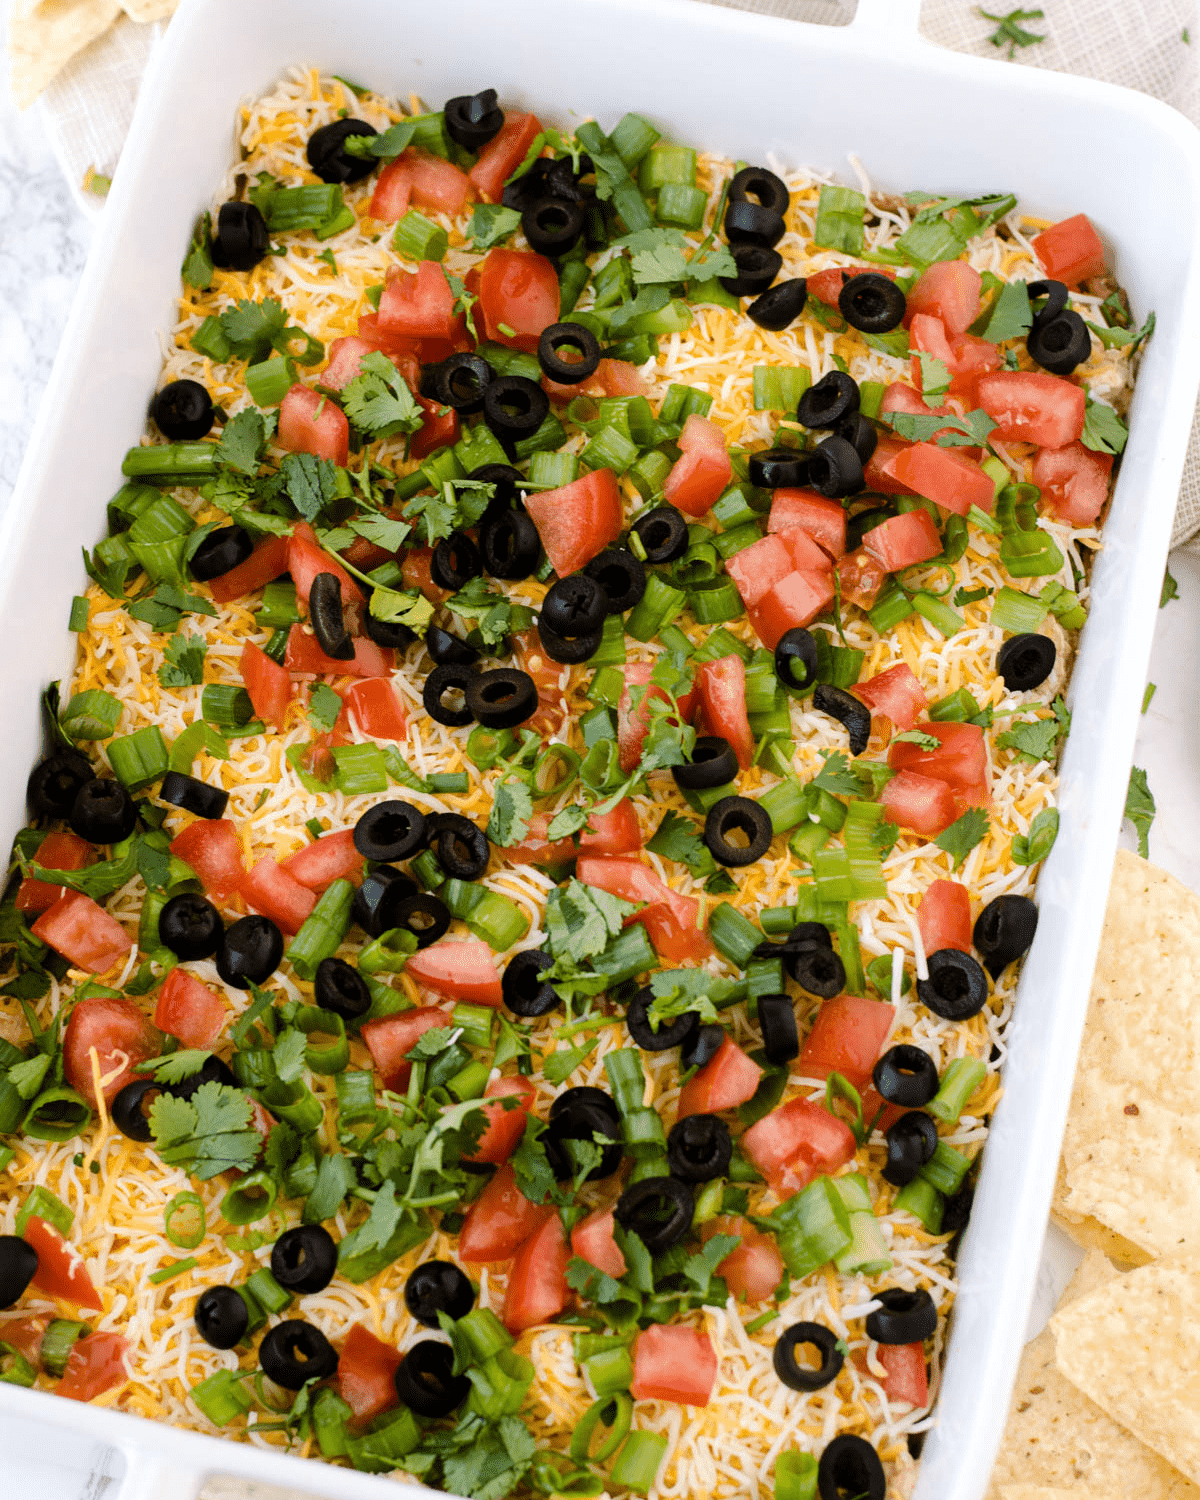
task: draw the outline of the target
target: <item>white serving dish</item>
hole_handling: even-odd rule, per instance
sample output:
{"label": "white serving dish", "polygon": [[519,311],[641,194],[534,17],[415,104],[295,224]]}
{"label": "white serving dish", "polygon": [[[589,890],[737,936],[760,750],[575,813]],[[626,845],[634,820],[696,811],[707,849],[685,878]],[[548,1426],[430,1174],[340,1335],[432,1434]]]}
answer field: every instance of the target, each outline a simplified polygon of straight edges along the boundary
{"label": "white serving dish", "polygon": [[[979,1500],[986,1486],[1026,1325],[1119,825],[1170,530],[1200,366],[1200,136],[1180,115],[1142,95],[1074,77],[941,52],[916,37],[917,0],[863,0],[850,28],[815,27],[679,0],[463,0],[443,11],[402,0],[185,0],[152,66],[0,538],[0,637],[13,643],[0,693],[6,731],[0,751],[0,841],[5,847],[23,820],[21,790],[38,750],[37,699],[47,680],[70,671],[73,642],[65,629],[71,596],[83,585],[77,550],[102,535],[105,501],[120,483],[119,460],[139,430],[160,366],[159,335],[173,324],[179,267],[194,221],[229,162],[236,103],[267,88],[285,66],[314,63],[403,96],[415,90],[432,102],[485,85],[554,119],[566,107],[611,126],[628,108],[644,111],[675,138],[753,161],[775,151],[784,161],[841,166],[853,151],[882,188],[964,193],[1011,188],[1033,212],[1091,214],[1139,313],[1159,314],[1135,395],[1129,442],[1093,583],[1092,607],[1071,690],[1074,724],[1062,766],[1060,837],[1038,885],[1042,921],[1022,979],[1004,1086],[960,1263],[960,1291],[935,1428],[927,1441],[915,1500]],[[397,1493],[391,1482],[0,1385],[0,1412],[37,1452],[54,1453],[64,1429],[100,1444],[102,1472],[122,1477],[119,1500],[188,1499],[206,1474],[234,1475],[346,1500]]]}

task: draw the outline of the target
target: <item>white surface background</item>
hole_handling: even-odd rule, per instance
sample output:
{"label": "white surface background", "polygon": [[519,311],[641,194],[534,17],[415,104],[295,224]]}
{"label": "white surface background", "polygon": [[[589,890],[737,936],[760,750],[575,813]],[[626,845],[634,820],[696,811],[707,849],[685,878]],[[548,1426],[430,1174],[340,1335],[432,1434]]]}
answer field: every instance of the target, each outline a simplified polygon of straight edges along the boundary
{"label": "white surface background", "polygon": [[[80,210],[51,153],[37,109],[20,116],[4,96],[0,101],[0,509],[9,502],[31,424],[51,367],[92,236],[92,227]],[[1150,676],[1158,688],[1140,729],[1135,763],[1145,768],[1160,811],[1150,837],[1151,859],[1200,891],[1200,746],[1195,731],[1200,705],[1200,678],[1195,669],[1195,650],[1200,631],[1200,546],[1177,550],[1170,559],[1180,596],[1160,613]],[[0,1421],[0,1470],[5,1494],[39,1494],[53,1500],[97,1500],[115,1490],[102,1456],[91,1442],[66,1443],[60,1434],[9,1431]],[[1051,1229],[1033,1316],[1039,1324],[1051,1309],[1074,1259],[1064,1238]],[[64,559],[64,566],[77,567],[76,559]]]}

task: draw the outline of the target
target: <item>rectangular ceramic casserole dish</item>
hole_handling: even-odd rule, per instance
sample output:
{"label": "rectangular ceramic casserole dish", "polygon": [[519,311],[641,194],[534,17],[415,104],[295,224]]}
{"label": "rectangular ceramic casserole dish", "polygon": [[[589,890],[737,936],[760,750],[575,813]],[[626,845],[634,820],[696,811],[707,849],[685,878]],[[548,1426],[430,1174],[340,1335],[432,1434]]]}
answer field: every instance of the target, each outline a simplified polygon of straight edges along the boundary
{"label": "rectangular ceramic casserole dish", "polygon": [[[1083,211],[1097,224],[1139,319],[1153,307],[1159,323],[1145,355],[1070,697],[1075,721],[1061,769],[1061,834],[1039,882],[1040,928],[1021,981],[1005,1082],[960,1263],[960,1287],[935,1427],[926,1445],[915,1500],[979,1500],[986,1486],[1030,1305],[1118,830],[1171,523],[1196,392],[1200,333],[1200,136],[1180,115],[1141,95],[1077,78],[940,52],[916,37],[916,0],[862,0],[851,28],[811,27],[679,0],[463,0],[444,8],[372,0],[184,0],[147,82],[0,540],[0,638],[10,643],[0,693],[6,732],[0,745],[0,840],[6,848],[23,821],[22,788],[38,749],[37,699],[47,681],[70,673],[73,642],[65,627],[71,597],[83,584],[78,548],[99,538],[124,451],[140,431],[160,366],[160,336],[174,324],[179,268],[193,223],[230,159],[237,102],[265,90],[286,66],[315,64],[404,97],[414,90],[435,105],[448,96],[493,85],[505,101],[565,123],[566,110],[610,125],[628,109],[644,111],[671,137],[730,156],[840,167],[855,153],[880,188],[956,194],[1014,190],[1027,210],[1056,218]],[[0,1387],[0,1431],[9,1453],[56,1454],[63,1430],[96,1443],[94,1473],[123,1478],[119,1500],[187,1499],[207,1474],[235,1474],[334,1498],[396,1495],[392,1482],[198,1435],[6,1385]]]}

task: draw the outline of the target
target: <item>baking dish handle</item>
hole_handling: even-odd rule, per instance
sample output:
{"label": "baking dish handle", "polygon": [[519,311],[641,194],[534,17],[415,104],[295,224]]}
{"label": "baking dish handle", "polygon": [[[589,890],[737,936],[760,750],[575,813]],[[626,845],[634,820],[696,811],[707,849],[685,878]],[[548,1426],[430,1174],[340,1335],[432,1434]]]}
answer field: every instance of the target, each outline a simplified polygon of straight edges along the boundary
{"label": "baking dish handle", "polygon": [[921,0],[857,0],[856,11],[850,26],[862,32],[903,34],[917,40],[921,5]]}
{"label": "baking dish handle", "polygon": [[190,1469],[180,1463],[178,1454],[174,1453],[169,1457],[162,1453],[126,1448],[123,1452],[126,1468],[114,1500],[193,1500],[198,1494],[207,1474],[203,1471]]}

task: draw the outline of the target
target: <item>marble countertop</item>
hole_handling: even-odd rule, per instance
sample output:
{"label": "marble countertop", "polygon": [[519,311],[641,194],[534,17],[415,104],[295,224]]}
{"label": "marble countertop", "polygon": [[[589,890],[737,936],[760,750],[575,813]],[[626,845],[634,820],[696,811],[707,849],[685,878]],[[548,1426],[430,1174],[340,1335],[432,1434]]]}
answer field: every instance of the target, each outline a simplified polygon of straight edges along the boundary
{"label": "marble countertop", "polygon": [[[6,98],[0,100],[0,339],[0,511],[9,502],[18,474],[28,435],[53,362],[94,231],[64,181],[47,142],[37,110],[20,116]],[[1160,812],[1150,835],[1150,858],[1200,892],[1200,740],[1200,678],[1194,670],[1195,644],[1200,635],[1200,542],[1174,551],[1169,565],[1178,585],[1178,597],[1160,612],[1149,678],[1157,688],[1139,729],[1135,763],[1145,769]],[[9,1493],[42,1493],[49,1500],[116,1500],[121,1462],[111,1451],[57,1429],[33,1432],[0,1419],[0,1438]],[[1066,1238],[1050,1228],[1032,1321],[1039,1326],[1055,1303],[1076,1258]],[[1134,848],[1133,833],[1127,826],[1122,841]]]}

